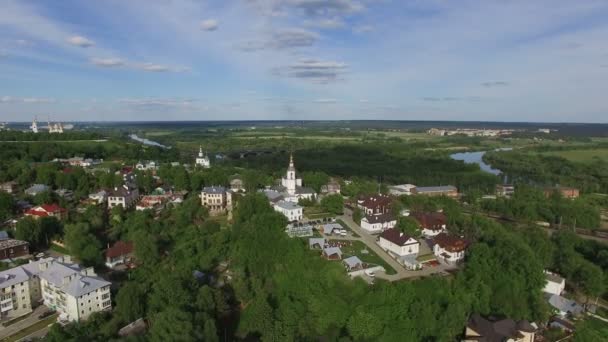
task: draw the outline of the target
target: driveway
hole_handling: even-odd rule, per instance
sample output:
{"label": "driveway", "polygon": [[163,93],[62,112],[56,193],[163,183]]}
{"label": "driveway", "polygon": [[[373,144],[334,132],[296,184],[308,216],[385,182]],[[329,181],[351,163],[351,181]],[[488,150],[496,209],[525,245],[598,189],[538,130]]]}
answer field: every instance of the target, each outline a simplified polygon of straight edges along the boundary
{"label": "driveway", "polygon": [[425,277],[450,269],[454,269],[454,267],[450,267],[442,264],[434,267],[426,267],[418,271],[411,271],[406,269],[379,246],[376,242],[377,237],[368,233],[352,220],[352,211],[345,209],[345,213],[337,218],[341,220],[354,232],[358,234],[361,238],[350,238],[350,240],[358,240],[364,242],[368,248],[372,250],[394,269],[398,273],[390,275],[380,272],[376,272],[376,277],[393,282],[405,279]]}

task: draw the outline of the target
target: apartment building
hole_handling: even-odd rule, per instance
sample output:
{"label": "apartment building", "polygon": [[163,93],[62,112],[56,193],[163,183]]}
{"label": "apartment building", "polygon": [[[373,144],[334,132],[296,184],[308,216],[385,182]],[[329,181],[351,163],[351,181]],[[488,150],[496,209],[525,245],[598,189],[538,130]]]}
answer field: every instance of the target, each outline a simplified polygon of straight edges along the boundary
{"label": "apartment building", "polygon": [[116,187],[109,192],[107,200],[108,202],[108,208],[110,209],[119,205],[126,209],[131,207],[139,198],[139,193],[138,189],[131,187],[127,185],[123,185],[122,187]]}
{"label": "apartment building", "polygon": [[208,208],[211,215],[216,215],[225,213],[232,210],[232,195],[231,191],[227,191],[225,187],[219,186],[211,186],[209,187],[203,187],[201,194],[201,202],[204,207]]}
{"label": "apartment building", "polygon": [[42,303],[46,306],[57,311],[61,320],[68,321],[86,320],[92,313],[111,309],[110,283],[98,277],[92,268],[83,269],[79,265],[72,263],[68,255],[61,258],[49,258],[43,259],[0,272],[0,302],[1,320],[9,320],[31,312],[33,308]]}

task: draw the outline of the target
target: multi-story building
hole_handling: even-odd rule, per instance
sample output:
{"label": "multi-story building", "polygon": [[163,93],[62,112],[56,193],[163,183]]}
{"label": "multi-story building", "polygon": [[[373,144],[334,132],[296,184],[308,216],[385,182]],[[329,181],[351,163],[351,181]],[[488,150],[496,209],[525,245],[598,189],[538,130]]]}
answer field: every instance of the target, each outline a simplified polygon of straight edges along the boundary
{"label": "multi-story building", "polygon": [[7,182],[0,184],[0,191],[3,191],[11,194],[16,192],[17,190],[17,183],[14,181],[11,181]]}
{"label": "multi-story building", "polygon": [[394,256],[400,257],[408,255],[417,255],[419,252],[420,243],[412,237],[402,232],[395,228],[390,228],[381,233],[378,239],[378,243],[380,247]]}
{"label": "multi-story building", "polygon": [[499,184],[497,185],[496,186],[496,196],[501,197],[510,197],[514,195],[515,191],[515,186],[512,184]]}
{"label": "multi-story building", "polygon": [[67,214],[67,209],[63,208],[56,204],[45,204],[43,205],[34,207],[30,209],[25,212],[25,216],[29,216],[37,219],[43,217],[54,217],[60,220],[64,219]]}
{"label": "multi-story building", "polygon": [[455,264],[463,260],[464,260],[466,249],[468,245],[467,241],[462,238],[444,233],[441,233],[433,238],[433,251],[434,255],[442,260],[448,264]]}
{"label": "multi-story building", "polygon": [[29,255],[29,242],[13,239],[0,239],[0,260],[12,259],[21,257]]}
{"label": "multi-story building", "polygon": [[387,214],[371,215],[367,215],[363,217],[360,223],[360,227],[371,233],[379,233],[387,229],[393,228],[397,224],[397,220],[392,214],[388,213]]}
{"label": "multi-story building", "polygon": [[198,166],[204,168],[210,168],[210,160],[208,156],[208,155],[205,154],[202,149],[202,146],[199,146],[199,150],[198,155],[195,160],[195,166]]}
{"label": "multi-story building", "polygon": [[429,213],[421,212],[415,212],[410,215],[417,221],[421,229],[424,236],[429,237],[435,236],[441,233],[446,231],[447,225],[447,218],[445,214],[441,212],[433,212]]}
{"label": "multi-story building", "polygon": [[457,188],[451,185],[441,186],[419,187],[415,187],[415,194],[421,195],[432,196],[441,196],[454,197],[458,197],[458,192]]}
{"label": "multi-story building", "polygon": [[292,202],[288,201],[281,200],[273,205],[275,211],[282,213],[288,220],[290,222],[298,221],[302,220],[303,216],[303,207],[300,206]]}
{"label": "multi-story building", "polygon": [[72,263],[69,257],[65,256],[61,258],[49,258],[43,259],[0,272],[0,308],[2,320],[9,320],[29,313],[42,300],[45,306],[55,310],[60,314],[59,319],[66,321],[77,321],[87,319],[92,313],[111,309],[110,283],[98,277],[92,268],[83,269],[78,265]]}
{"label": "multi-story building", "polygon": [[210,214],[213,215],[223,214],[232,210],[232,193],[226,190],[226,188],[221,186],[212,186],[208,187],[203,187],[201,194],[201,202],[204,207],[208,208]]}
{"label": "multi-story building", "polygon": [[389,213],[391,209],[392,199],[391,197],[384,195],[380,194],[378,195],[368,196],[362,197],[358,199],[357,204],[358,208],[363,210],[365,215],[376,215]]}
{"label": "multi-story building", "polygon": [[139,192],[137,188],[133,188],[126,185],[121,186],[123,187],[116,187],[109,192],[107,200],[108,202],[108,208],[112,208],[119,205],[126,209],[131,207],[139,198]]}

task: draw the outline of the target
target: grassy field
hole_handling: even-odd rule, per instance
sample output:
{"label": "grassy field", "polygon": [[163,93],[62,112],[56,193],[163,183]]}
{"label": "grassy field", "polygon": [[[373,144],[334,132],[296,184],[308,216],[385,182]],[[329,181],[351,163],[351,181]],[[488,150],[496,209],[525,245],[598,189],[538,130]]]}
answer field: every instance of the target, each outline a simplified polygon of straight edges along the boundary
{"label": "grassy field", "polygon": [[582,149],[580,150],[552,151],[540,153],[543,155],[550,155],[562,157],[571,161],[576,162],[587,162],[592,161],[595,159],[599,159],[608,161],[608,149]]}
{"label": "grassy field", "polygon": [[[369,249],[367,247],[363,242],[359,241],[352,241],[352,246],[348,246],[341,248],[341,249],[344,254],[344,258],[351,256],[357,256],[362,261],[366,263],[378,265],[382,266],[386,269],[386,274],[396,274],[396,271],[389,265],[380,257],[376,253]],[[362,250],[367,250],[369,253],[362,253]]]}

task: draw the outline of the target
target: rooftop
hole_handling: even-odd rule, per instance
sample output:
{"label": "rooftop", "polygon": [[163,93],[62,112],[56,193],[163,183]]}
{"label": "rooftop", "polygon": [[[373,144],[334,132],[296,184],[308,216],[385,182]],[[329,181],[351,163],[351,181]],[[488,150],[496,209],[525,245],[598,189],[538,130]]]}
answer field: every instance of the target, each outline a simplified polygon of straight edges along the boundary
{"label": "rooftop", "polygon": [[275,204],[275,205],[285,210],[292,210],[301,209],[304,208],[300,206],[295,203],[287,201],[280,201]]}
{"label": "rooftop", "polygon": [[444,186],[438,186],[420,187],[416,187],[416,192],[420,193],[421,192],[442,192],[453,191],[457,191],[456,187],[451,185],[448,185]]}
{"label": "rooftop", "polygon": [[226,192],[226,188],[222,186],[211,186],[209,187],[204,187],[202,190],[203,193],[218,194],[222,194]]}
{"label": "rooftop", "polygon": [[[402,246],[408,245],[408,243],[409,240],[414,238],[402,232],[395,228],[391,228],[386,230],[380,234],[380,238],[382,238],[391,242],[397,245]],[[415,243],[411,242],[409,244],[413,244]],[[419,241],[414,242],[417,244],[418,242]]]}
{"label": "rooftop", "polygon": [[3,249],[12,248],[25,245],[28,245],[28,242],[20,240],[12,239],[3,239],[5,240],[0,240],[0,250]]}
{"label": "rooftop", "polygon": [[464,251],[468,245],[467,241],[457,236],[451,235],[445,233],[441,233],[433,238],[433,242],[437,244],[442,248],[452,253]]}

